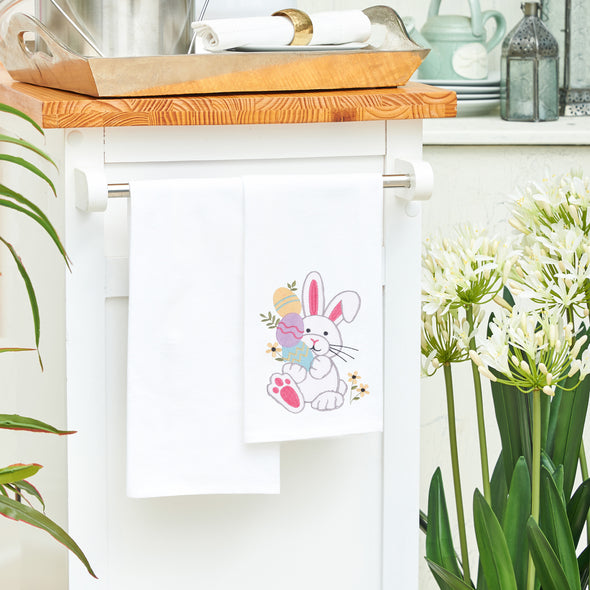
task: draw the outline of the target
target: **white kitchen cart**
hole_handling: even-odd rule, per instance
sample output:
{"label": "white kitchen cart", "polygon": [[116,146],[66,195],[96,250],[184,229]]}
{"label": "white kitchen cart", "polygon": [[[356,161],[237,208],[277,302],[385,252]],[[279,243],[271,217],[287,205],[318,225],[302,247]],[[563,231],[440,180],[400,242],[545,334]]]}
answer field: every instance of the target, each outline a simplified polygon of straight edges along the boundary
{"label": "white kitchen cart", "polygon": [[[71,274],[52,256],[41,291],[65,284],[65,295],[50,313],[65,329],[52,334],[45,328],[43,348],[56,350],[57,373],[66,392],[67,426],[79,432],[68,439],[67,460],[68,529],[87,554],[100,580],[92,580],[74,557],[69,562],[69,590],[114,590],[175,588],[213,590],[318,590],[328,588],[343,590],[416,589],[418,584],[419,354],[420,206],[416,199],[429,197],[428,167],[422,164],[422,118],[454,116],[455,94],[414,83],[398,89],[327,92],[119,99],[96,99],[7,81],[0,89],[0,101],[22,108],[46,129],[46,147],[59,165],[58,200],[52,213],[74,265]],[[129,180],[174,177],[203,177],[295,173],[373,172],[385,175],[387,183],[402,186],[385,190],[385,434],[283,444],[281,494],[276,496],[203,496],[134,500],[125,496],[125,395],[127,296],[127,201],[124,197]]]}

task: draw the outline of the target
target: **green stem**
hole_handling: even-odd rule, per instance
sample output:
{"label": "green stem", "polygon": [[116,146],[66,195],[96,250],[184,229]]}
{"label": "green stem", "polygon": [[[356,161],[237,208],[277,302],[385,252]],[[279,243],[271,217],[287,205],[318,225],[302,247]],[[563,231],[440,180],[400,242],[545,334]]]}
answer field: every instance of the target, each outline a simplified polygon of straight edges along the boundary
{"label": "green stem", "polygon": [[[491,507],[491,492],[489,470],[487,445],[482,394],[481,377],[477,365],[471,361],[475,395],[477,420],[482,478],[484,497]],[[471,334],[474,328],[473,306],[471,305],[466,307],[466,316]],[[473,335],[470,341],[470,348],[476,352],[476,345],[475,338]]]}
{"label": "green stem", "polygon": [[[587,460],[584,446],[583,439],[580,446],[579,457],[580,467],[583,481],[585,481],[589,478]],[[586,517],[587,525],[587,535],[588,545],[590,545],[590,513]]]}
{"label": "green stem", "polygon": [[[531,515],[536,522],[539,523],[540,501],[540,482],[541,460],[541,394],[540,390],[536,389],[533,392],[533,416],[532,435],[533,439],[532,470],[532,490]],[[527,577],[527,590],[534,590],[535,584],[535,571],[533,561],[529,553],[529,565]]]}
{"label": "green stem", "polygon": [[447,403],[447,410],[449,434],[451,456],[455,499],[457,515],[460,545],[463,570],[463,576],[466,584],[471,585],[470,575],[466,531],[459,467],[456,426],[454,395],[451,367],[450,364],[445,364],[444,369]]}

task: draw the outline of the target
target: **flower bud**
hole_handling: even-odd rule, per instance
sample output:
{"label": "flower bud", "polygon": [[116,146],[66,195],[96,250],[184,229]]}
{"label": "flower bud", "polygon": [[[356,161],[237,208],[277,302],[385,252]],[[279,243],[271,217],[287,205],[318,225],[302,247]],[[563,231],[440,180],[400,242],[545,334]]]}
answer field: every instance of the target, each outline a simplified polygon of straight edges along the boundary
{"label": "flower bud", "polygon": [[484,365],[481,359],[478,354],[475,350],[470,350],[469,353],[470,359],[479,367],[485,366]]}
{"label": "flower bud", "polygon": [[479,366],[478,369],[481,374],[485,377],[494,382],[498,380],[497,379],[487,368],[483,366]]}
{"label": "flower bud", "polygon": [[550,387],[549,386],[545,386],[542,390],[545,394],[552,397],[555,395],[555,391]]}

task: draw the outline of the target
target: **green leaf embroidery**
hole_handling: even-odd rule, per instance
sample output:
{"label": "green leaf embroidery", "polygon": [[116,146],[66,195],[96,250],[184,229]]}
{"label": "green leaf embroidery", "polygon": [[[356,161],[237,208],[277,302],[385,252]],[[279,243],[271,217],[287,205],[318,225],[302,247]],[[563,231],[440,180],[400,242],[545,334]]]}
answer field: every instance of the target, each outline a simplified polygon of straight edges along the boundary
{"label": "green leaf embroidery", "polygon": [[277,317],[270,312],[269,311],[266,315],[262,313],[259,314],[261,318],[261,322],[265,324],[269,329],[276,329],[277,326],[280,321]]}

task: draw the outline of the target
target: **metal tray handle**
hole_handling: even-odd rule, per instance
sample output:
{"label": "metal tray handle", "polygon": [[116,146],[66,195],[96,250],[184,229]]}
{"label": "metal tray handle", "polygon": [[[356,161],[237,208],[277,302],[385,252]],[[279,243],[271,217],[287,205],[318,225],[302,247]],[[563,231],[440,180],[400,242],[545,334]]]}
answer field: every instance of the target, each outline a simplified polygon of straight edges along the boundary
{"label": "metal tray handle", "polygon": [[[60,41],[36,18],[23,13],[16,13],[10,18],[5,39],[0,39],[0,59],[9,70],[19,66],[26,68],[33,64],[37,67],[45,68],[50,64],[54,64],[81,60],[83,58],[71,50]],[[43,42],[44,47],[34,47],[32,43],[25,40],[26,33],[32,33]]]}

